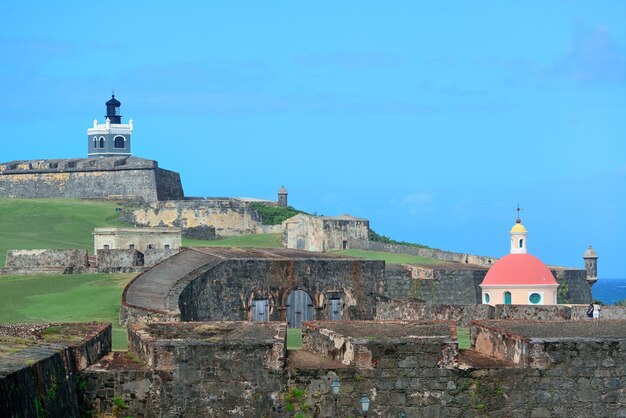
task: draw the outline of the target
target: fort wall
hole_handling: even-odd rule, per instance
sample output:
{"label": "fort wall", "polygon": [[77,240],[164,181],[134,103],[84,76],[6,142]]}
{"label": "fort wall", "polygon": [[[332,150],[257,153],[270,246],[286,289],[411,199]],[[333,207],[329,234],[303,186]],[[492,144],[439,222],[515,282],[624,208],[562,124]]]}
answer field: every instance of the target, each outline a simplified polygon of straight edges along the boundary
{"label": "fort wall", "polygon": [[103,158],[17,161],[0,164],[0,198],[68,198],[154,201],[159,200],[183,199],[184,196],[179,174],[159,168],[157,162],[134,157],[101,157]]}
{"label": "fort wall", "polygon": [[[5,324],[0,326],[0,416],[7,417],[81,416],[78,399],[81,388],[78,381],[80,371],[93,364],[111,350],[111,325],[99,324]],[[45,332],[53,328],[54,332]]]}
{"label": "fort wall", "polygon": [[209,198],[200,200],[190,200],[155,202],[136,208],[126,208],[122,213],[120,221],[144,227],[179,227],[183,229],[183,234],[186,229],[203,226],[214,227],[216,236],[225,236],[249,234],[256,233],[262,225],[260,215],[249,207],[249,203],[238,199],[222,198]]}
{"label": "fort wall", "polygon": [[[621,416],[626,414],[626,337],[623,333],[623,323],[604,321],[602,326],[589,329],[584,323],[573,323],[569,333],[559,333],[560,323],[525,323],[526,328],[537,332],[530,335],[522,329],[486,323],[480,331],[495,344],[507,339],[528,347],[521,357],[506,359],[514,350],[502,350],[502,360],[474,364],[454,347],[455,334],[453,328],[444,333],[439,324],[383,323],[377,328],[370,322],[349,322],[331,325],[319,323],[305,329],[313,340],[309,346],[317,353],[338,351],[339,359],[349,354],[348,348],[341,350],[344,345],[355,343],[354,356],[346,361],[289,359],[283,371],[267,367],[266,358],[272,350],[265,338],[256,339],[252,330],[225,338],[211,324],[190,323],[184,331],[177,330],[178,324],[160,324],[159,336],[152,331],[146,332],[144,342],[160,349],[157,358],[161,364],[150,370],[131,371],[102,364],[93,366],[82,373],[86,382],[88,404],[111,410],[113,396],[120,396],[128,407],[125,413],[132,415],[158,416],[166,412],[173,415],[252,416],[284,417],[303,412],[320,417],[343,416],[360,416],[359,399],[366,393],[370,401],[369,415],[376,416],[538,416]],[[342,383],[336,403],[330,388],[334,380]],[[192,327],[200,331],[196,337],[186,334]]]}
{"label": "fort wall", "polygon": [[80,267],[84,267],[88,266],[88,257],[87,250],[71,249],[20,249],[18,250],[8,250],[6,258],[5,267],[8,269],[32,269],[53,268]]}
{"label": "fort wall", "polygon": [[366,240],[351,239],[350,242],[350,248],[356,248],[374,251],[380,251],[393,253],[413,255],[449,262],[461,263],[489,267],[499,259],[492,257],[475,255],[463,253],[458,253],[429,248],[424,248],[404,245],[384,243]]}
{"label": "fort wall", "polygon": [[373,319],[376,304],[384,278],[384,261],[334,259],[330,260],[301,260],[231,259],[220,263],[192,280],[180,293],[177,304],[180,310],[181,321],[248,320],[252,319],[252,301],[258,299],[267,299],[269,306],[269,319],[273,321],[286,321],[286,307],[288,295],[294,290],[302,289],[308,293],[313,302],[313,319],[320,320],[328,319],[328,300],[333,295],[341,300],[343,319]]}

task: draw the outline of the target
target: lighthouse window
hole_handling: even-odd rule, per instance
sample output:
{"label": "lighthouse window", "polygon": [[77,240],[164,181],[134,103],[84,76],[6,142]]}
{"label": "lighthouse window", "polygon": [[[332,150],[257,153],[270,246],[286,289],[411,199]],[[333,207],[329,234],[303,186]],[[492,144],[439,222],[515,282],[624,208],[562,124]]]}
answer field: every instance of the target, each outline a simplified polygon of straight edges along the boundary
{"label": "lighthouse window", "polygon": [[104,137],[100,137],[99,142],[99,146],[100,148],[104,148],[104,141],[105,141]]}
{"label": "lighthouse window", "polygon": [[523,238],[520,238],[519,241],[519,248],[523,248],[524,246],[524,242]]}
{"label": "lighthouse window", "polygon": [[114,147],[117,148],[124,148],[125,138],[122,136],[116,136],[114,139]]}

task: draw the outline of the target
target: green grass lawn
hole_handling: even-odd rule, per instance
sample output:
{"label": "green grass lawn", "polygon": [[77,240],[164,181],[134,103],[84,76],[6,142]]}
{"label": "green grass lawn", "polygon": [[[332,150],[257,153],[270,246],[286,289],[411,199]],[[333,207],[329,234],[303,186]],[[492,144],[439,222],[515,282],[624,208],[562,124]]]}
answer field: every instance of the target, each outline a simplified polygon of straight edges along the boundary
{"label": "green grass lawn", "polygon": [[126,328],[118,325],[118,316],[123,288],[136,274],[76,274],[78,275],[0,276],[0,323],[46,322],[88,322],[92,321],[109,322],[113,323],[113,349],[118,350],[125,350],[127,346],[127,339]]}
{"label": "green grass lawn", "polygon": [[280,234],[254,234],[252,235],[236,236],[213,240],[198,240],[183,238],[182,243],[183,247],[251,247],[274,248],[278,248],[283,247]]}
{"label": "green grass lawn", "polygon": [[115,210],[118,204],[110,202],[101,202],[67,199],[0,199],[0,266],[4,266],[7,249],[66,249],[77,248],[86,249],[93,254],[93,228],[100,227],[122,225],[117,219],[118,215]]}
{"label": "green grass lawn", "polygon": [[459,349],[469,349],[470,347],[470,332],[469,328],[465,328],[457,327],[457,337],[458,345]]}
{"label": "green grass lawn", "polygon": [[347,250],[336,251],[332,253],[375,260],[383,260],[387,263],[394,264],[432,264],[437,263],[437,260],[419,256],[374,251],[358,249],[351,249]]}
{"label": "green grass lawn", "polygon": [[302,328],[287,328],[287,350],[300,350],[302,347]]}

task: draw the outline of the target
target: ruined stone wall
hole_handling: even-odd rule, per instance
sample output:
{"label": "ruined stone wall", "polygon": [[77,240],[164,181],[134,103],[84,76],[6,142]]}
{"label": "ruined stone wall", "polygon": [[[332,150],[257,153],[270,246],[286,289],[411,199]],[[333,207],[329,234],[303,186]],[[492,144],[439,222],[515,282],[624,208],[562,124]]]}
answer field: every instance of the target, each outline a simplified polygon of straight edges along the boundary
{"label": "ruined stone wall", "polygon": [[87,250],[71,249],[30,249],[26,250],[11,250],[7,251],[5,267],[13,269],[37,269],[49,267],[65,268],[66,267],[84,267],[88,265],[88,257]]}
{"label": "ruined stone wall", "polygon": [[[592,339],[543,341],[541,348],[551,362],[536,368],[512,367],[454,369],[454,353],[449,351],[449,342],[441,338],[416,338],[412,341],[391,338],[381,339],[373,337],[363,341],[369,353],[369,360],[359,367],[342,365],[320,367],[288,368],[280,374],[272,373],[262,366],[260,352],[243,342],[236,344],[224,340],[221,350],[199,339],[188,347],[172,342],[161,346],[160,358],[168,357],[168,366],[154,371],[105,368],[91,368],[83,372],[90,404],[110,409],[112,397],[120,396],[129,408],[124,413],[133,416],[181,415],[186,416],[289,417],[301,412],[321,417],[343,416],[360,416],[359,400],[365,393],[371,401],[369,416],[393,417],[403,415],[410,417],[507,416],[519,417],[580,416],[623,416],[626,412],[626,344],[620,336],[613,340]],[[336,412],[330,385],[335,379],[341,383]]]}
{"label": "ruined stone wall", "polygon": [[461,253],[452,252],[429,248],[422,248],[418,247],[394,244],[376,242],[367,240],[359,240],[355,239],[350,242],[350,248],[357,248],[375,251],[380,251],[393,253],[414,255],[449,262],[455,262],[483,266],[488,267],[495,263],[498,259],[494,257],[483,256]]}
{"label": "ruined stone wall", "polygon": [[[85,403],[101,410],[111,410],[113,396],[120,396],[128,407],[123,416],[195,416],[199,417],[238,416],[252,417],[265,416],[273,411],[282,388],[285,350],[285,336],[286,324],[246,324],[246,335],[224,337],[219,333],[224,324],[208,323],[185,323],[177,329],[169,324],[143,325],[129,328],[129,348],[135,357],[150,363],[150,372],[143,370],[117,372],[101,368],[93,368],[83,373],[86,384]],[[266,328],[267,337],[257,336],[260,327]],[[186,335],[185,329],[193,328],[196,335]]]}
{"label": "ruined stone wall", "polygon": [[403,353],[402,348],[391,345],[385,348],[389,359],[370,370],[345,369],[325,370],[292,370],[288,372],[288,385],[304,392],[302,404],[306,404],[308,410],[320,411],[319,416],[328,417],[334,416],[334,400],[329,385],[337,378],[341,383],[341,393],[338,400],[338,416],[359,416],[359,398],[366,393],[371,401],[369,416],[398,416],[402,413],[409,417],[509,416],[513,417],[588,416],[623,416],[626,412],[626,395],[624,391],[626,372],[624,342],[587,342],[549,343],[547,349],[556,362],[548,370],[510,368],[455,370],[438,367],[434,354],[422,360],[422,354]]}
{"label": "ruined stone wall", "polygon": [[[42,347],[24,350],[21,367],[16,360],[11,365],[5,364],[0,375],[0,416],[5,417],[80,416],[77,399],[75,375],[76,371],[69,351],[60,347]],[[3,363],[8,361],[5,357]]]}
{"label": "ruined stone wall", "polygon": [[124,222],[140,226],[155,227],[181,227],[184,233],[186,229],[201,226],[213,226],[217,235],[222,236],[249,234],[255,233],[261,224],[260,215],[255,211],[250,209],[248,203],[235,199],[216,199],[156,202],[137,208],[126,208],[119,219]]}
{"label": "ruined stone wall", "polygon": [[283,239],[284,245],[288,248],[320,252],[351,248],[349,243],[356,239],[367,239],[369,228],[369,221],[364,219],[354,218],[347,215],[336,217],[327,217],[302,214],[298,214],[282,222]]}
{"label": "ruined stone wall", "polygon": [[493,319],[495,310],[492,306],[484,304],[480,305],[475,304],[465,305],[435,304],[427,304],[410,301],[401,301],[396,300],[387,302],[382,301],[377,304],[376,315],[376,320],[405,320],[422,321],[445,320],[455,321],[459,326],[468,327],[471,320],[488,319]]}
{"label": "ruined stone wall", "polygon": [[151,267],[172,256],[176,254],[181,250],[178,249],[146,249],[144,252],[144,267]]}
{"label": "ruined stone wall", "polygon": [[117,249],[105,250],[99,249],[97,251],[98,269],[106,269],[122,267],[144,267],[144,255],[140,252],[136,250],[122,249]]}
{"label": "ruined stone wall", "polygon": [[[428,304],[412,301],[395,300],[378,302],[376,309],[376,319],[383,320],[455,320],[459,326],[468,327],[471,320],[485,320],[489,319],[506,320],[537,321],[591,320],[586,315],[588,305],[500,305],[492,306],[484,304],[472,305]],[[626,319],[626,307],[612,306],[602,306],[601,319]]]}
{"label": "ruined stone wall", "polygon": [[571,307],[564,305],[496,305],[493,318],[504,320],[510,319],[519,320],[531,320],[529,321],[546,320],[554,321],[563,320],[568,320],[573,319],[571,313]]}
{"label": "ruined stone wall", "polygon": [[[626,306],[601,305],[600,318],[605,319],[626,319]],[[570,305],[571,313],[571,319],[589,319],[586,313],[589,305],[585,303],[585,305]]]}
{"label": "ruined stone wall", "polygon": [[343,319],[373,319],[376,302],[380,297],[384,283],[384,261],[300,259],[286,261],[282,260],[252,259],[240,260],[232,259],[223,262],[197,278],[182,291],[178,302],[182,321],[241,320],[251,320],[251,306],[254,299],[269,299],[269,319],[275,321],[286,321],[286,300],[291,291],[300,289],[308,292],[313,301],[314,307],[313,311],[314,319],[328,319],[328,299],[332,295],[341,299]]}
{"label": "ruined stone wall", "polygon": [[369,231],[369,221],[365,220],[349,220],[329,218],[323,218],[323,251],[339,250],[349,248],[349,242],[353,239],[367,239]]}
{"label": "ruined stone wall", "polygon": [[[81,388],[79,384],[79,372],[94,363],[111,350],[111,325],[75,324],[29,324],[25,326],[8,324],[0,326],[0,402],[0,417],[58,417],[81,416],[78,399]],[[90,329],[80,342],[70,344],[66,342],[47,342],[39,344],[31,342],[28,332],[34,329],[41,331],[51,327],[60,329],[59,333],[45,334],[62,340],[64,332],[73,327],[77,328],[77,335]],[[10,335],[16,332],[20,337]]]}

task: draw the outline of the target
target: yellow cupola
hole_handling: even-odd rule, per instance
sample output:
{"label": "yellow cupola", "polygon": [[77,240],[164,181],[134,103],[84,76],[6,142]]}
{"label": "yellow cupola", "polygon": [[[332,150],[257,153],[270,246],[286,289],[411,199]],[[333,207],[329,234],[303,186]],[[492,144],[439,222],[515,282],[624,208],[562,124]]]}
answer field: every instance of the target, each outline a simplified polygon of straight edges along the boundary
{"label": "yellow cupola", "polygon": [[510,232],[511,240],[511,254],[527,254],[527,246],[526,239],[528,231],[523,225],[519,215],[520,209],[518,204],[517,212],[518,210],[518,216],[515,225],[511,228]]}

